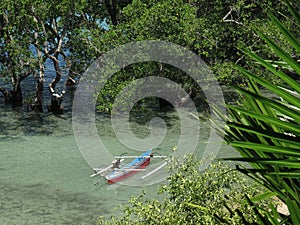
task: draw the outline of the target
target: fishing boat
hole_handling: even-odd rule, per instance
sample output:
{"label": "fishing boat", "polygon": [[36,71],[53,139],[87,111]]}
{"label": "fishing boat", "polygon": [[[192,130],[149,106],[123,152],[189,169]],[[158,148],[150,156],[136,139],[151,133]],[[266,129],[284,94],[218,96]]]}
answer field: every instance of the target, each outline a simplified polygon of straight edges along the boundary
{"label": "fishing boat", "polygon": [[[115,168],[108,174],[105,177],[108,183],[111,184],[115,183],[124,179],[133,174],[138,172],[139,171],[144,171],[144,169],[150,162],[150,158],[153,157],[151,150],[148,150],[127,164],[119,168]],[[124,157],[123,155],[122,159],[126,158],[126,156]],[[117,157],[116,157],[117,159],[119,158]]]}
{"label": "fishing boat", "polygon": [[[155,169],[146,174],[141,177],[141,179],[144,179],[152,175],[165,166],[168,162],[169,161],[167,156],[164,156],[156,152],[156,154],[159,154],[159,155],[153,155],[151,149],[138,156],[125,156],[126,153],[124,153],[120,156],[115,156],[115,160],[113,160],[109,166],[102,168],[104,167],[98,168],[93,168],[94,173],[89,177],[94,177],[98,175],[105,178],[107,180],[108,184],[112,184],[122,180],[130,176],[131,175],[140,171],[145,171],[147,166],[150,162],[151,157],[152,158],[158,158],[163,159],[166,161],[164,163]],[[121,167],[121,163],[126,159],[133,159],[132,161],[128,163]]]}

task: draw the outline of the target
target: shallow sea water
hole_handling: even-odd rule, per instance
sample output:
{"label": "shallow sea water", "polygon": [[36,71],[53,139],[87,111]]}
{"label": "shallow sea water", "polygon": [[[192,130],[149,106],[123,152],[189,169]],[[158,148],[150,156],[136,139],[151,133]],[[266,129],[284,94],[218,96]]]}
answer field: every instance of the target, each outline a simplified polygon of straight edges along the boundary
{"label": "shallow sea water", "polygon": [[[17,224],[95,224],[98,217],[102,216],[106,218],[118,214],[116,207],[127,202],[130,196],[137,196],[145,189],[149,197],[155,197],[160,183],[148,186],[130,187],[118,184],[108,185],[102,178],[89,178],[92,171],[88,163],[84,160],[76,143],[72,128],[71,110],[67,108],[66,113],[59,117],[48,113],[40,114],[14,111],[1,102],[0,110],[0,224]],[[119,142],[114,134],[109,117],[97,113],[96,118],[97,129],[107,149],[111,150],[111,154],[116,155],[124,153],[128,150]],[[171,150],[177,143],[180,132],[180,121],[176,112],[171,111],[158,114],[167,122],[168,132],[166,137],[159,147],[164,153],[169,154]],[[131,122],[132,130],[138,136],[143,137],[149,134],[147,119],[141,115]],[[199,156],[203,153],[208,139],[209,126],[207,121],[201,121],[200,126],[200,138],[196,152]],[[224,156],[233,151],[224,146],[220,154]]]}

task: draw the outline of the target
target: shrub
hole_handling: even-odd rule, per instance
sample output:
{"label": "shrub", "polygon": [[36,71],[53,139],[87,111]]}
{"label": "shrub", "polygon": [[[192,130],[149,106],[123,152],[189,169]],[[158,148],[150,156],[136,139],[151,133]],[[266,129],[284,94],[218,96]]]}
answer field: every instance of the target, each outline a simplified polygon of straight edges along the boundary
{"label": "shrub", "polygon": [[[202,163],[191,156],[187,156],[182,164],[175,160],[170,165],[170,175],[166,183],[160,187],[158,194],[162,197],[162,200],[147,198],[145,191],[138,197],[131,197],[128,205],[121,207],[125,215],[120,218],[113,217],[109,220],[100,220],[98,224],[118,224],[122,225],[127,224],[214,224],[223,224],[227,220],[231,224],[242,224],[244,218],[238,215],[243,214],[246,220],[255,222],[256,218],[252,210],[251,206],[247,204],[245,194],[251,197],[262,193],[261,187],[257,186],[242,174],[232,169],[226,164],[219,162],[213,163],[203,172],[199,171],[199,165]],[[260,202],[259,207],[266,207],[267,202]]]}

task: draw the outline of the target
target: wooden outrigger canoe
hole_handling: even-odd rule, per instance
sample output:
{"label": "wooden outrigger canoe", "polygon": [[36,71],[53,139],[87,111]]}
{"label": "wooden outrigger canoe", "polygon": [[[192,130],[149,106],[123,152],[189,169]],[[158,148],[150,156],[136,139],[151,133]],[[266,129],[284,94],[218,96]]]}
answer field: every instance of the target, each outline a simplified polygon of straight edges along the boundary
{"label": "wooden outrigger canoe", "polygon": [[[108,184],[112,184],[122,180],[128,177],[133,174],[141,171],[145,171],[146,166],[150,163],[150,159],[153,158],[161,158],[166,160],[169,157],[160,155],[156,156],[153,155],[151,149],[138,156],[116,156],[111,165],[104,168],[95,168],[93,169],[94,173],[89,177],[93,177],[98,175],[105,178],[107,180]],[[150,176],[155,173],[162,168],[168,163],[168,160],[165,162],[157,168],[153,170],[147,174],[141,177],[141,179],[144,179]],[[125,159],[128,159],[133,158],[133,160],[129,163],[125,165],[120,167],[122,161],[126,160]]]}
{"label": "wooden outrigger canoe", "polygon": [[106,179],[109,184],[112,184],[122,180],[135,173],[139,171],[143,171],[146,166],[150,163],[150,158],[154,156],[151,154],[151,150],[148,150],[141,155],[137,157],[129,163],[125,165],[120,168],[115,169],[105,176]]}

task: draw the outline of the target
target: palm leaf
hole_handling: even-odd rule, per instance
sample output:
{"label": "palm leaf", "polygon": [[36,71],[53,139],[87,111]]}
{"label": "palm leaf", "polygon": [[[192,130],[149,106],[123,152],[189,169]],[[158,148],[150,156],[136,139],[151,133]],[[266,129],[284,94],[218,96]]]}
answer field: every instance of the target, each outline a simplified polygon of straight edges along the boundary
{"label": "palm leaf", "polygon": [[[241,67],[236,65],[235,67],[240,71],[247,76],[252,79],[259,84],[268,89],[275,94],[282,98],[286,101],[290,103],[291,105],[295,105],[298,108],[300,108],[300,103],[299,98],[298,98],[289,92],[284,90],[277,86],[255,75],[249,71]],[[295,86],[297,85],[299,87],[296,89],[300,89],[299,85],[300,84],[295,81],[294,87]],[[290,80],[289,76],[285,74],[284,77],[286,77],[287,80]],[[299,90],[298,93],[300,93]]]}
{"label": "palm leaf", "polygon": [[285,115],[295,119],[296,121],[300,121],[300,118],[299,109],[297,110],[292,106],[288,107],[290,106],[288,104],[284,104],[281,100],[281,102],[273,100],[274,99],[267,98],[261,95],[258,95],[252,92],[242,88],[238,87],[235,88],[239,91],[239,92],[244,94],[257,100],[260,100],[258,101],[264,104],[262,105],[268,105],[268,106],[273,108]]}
{"label": "palm leaf", "polygon": [[[281,32],[288,41],[289,44],[293,47],[300,53],[300,43],[299,38],[298,38],[283,25],[283,23],[278,20],[274,15],[270,14],[268,14],[269,17]],[[267,38],[267,39],[271,40],[268,38]]]}
{"label": "palm leaf", "polygon": [[288,199],[287,202],[287,203],[289,207],[290,212],[293,223],[294,224],[300,224],[300,217],[299,210],[299,206],[296,201]]}
{"label": "palm leaf", "polygon": [[256,119],[262,121],[271,125],[275,125],[278,127],[276,128],[281,128],[294,133],[298,135],[300,135],[300,126],[297,124],[291,123],[287,121],[283,121],[279,119],[272,117],[273,116],[264,115],[258,112],[253,112],[248,110],[241,107],[233,106],[231,105],[227,107],[233,110],[235,110],[241,114],[241,115],[245,115],[250,117],[251,118]]}
{"label": "palm leaf", "polygon": [[[300,72],[300,68],[298,63],[287,53],[283,50],[273,41],[265,35],[262,32],[260,35],[269,45],[277,54],[281,59],[289,65],[289,67],[293,68],[295,72],[299,74]],[[294,85],[295,81],[291,78],[292,79],[288,79],[288,77],[285,77],[283,72],[279,70],[277,74],[283,79],[287,81],[287,83],[291,85],[292,87],[297,88],[297,84],[295,87]],[[266,62],[261,65],[263,65],[269,70],[274,73],[274,68],[276,71],[276,68],[271,64],[264,60],[262,61]],[[296,50],[299,52],[300,52],[300,48]]]}
{"label": "palm leaf", "polygon": [[300,17],[299,13],[294,9],[296,8],[292,6],[289,2],[290,1],[285,1],[286,5],[287,5],[289,10],[292,14],[294,19],[295,19],[295,23],[299,28],[300,22]]}
{"label": "palm leaf", "polygon": [[[261,223],[268,224],[282,224],[283,222],[287,224],[300,224],[300,96],[300,83],[292,77],[285,73],[280,66],[276,65],[273,60],[266,60],[257,55],[249,50],[243,50],[247,55],[276,76],[281,79],[283,83],[287,84],[287,88],[283,88],[272,83],[239,66],[235,67],[249,78],[248,88],[236,87],[237,91],[243,96],[242,103],[238,105],[227,105],[229,117],[222,117],[227,123],[223,131],[225,133],[224,138],[228,143],[239,151],[241,156],[240,158],[229,158],[227,160],[247,162],[253,168],[246,168],[236,167],[239,171],[247,175],[260,183],[269,189],[267,196],[271,193],[276,195],[288,206],[291,216],[280,215],[272,205],[269,210],[261,211],[257,209],[252,201],[248,199],[249,204],[253,206]],[[299,76],[300,74],[300,64],[284,50],[280,46],[277,42],[270,38],[261,31],[257,31],[260,36],[272,50],[280,60],[280,63],[291,70]],[[270,13],[270,18],[278,29],[281,34],[296,51],[300,54],[300,39],[292,32],[284,26],[285,25]],[[258,85],[262,86],[282,100],[278,100],[269,98],[260,93]],[[300,15],[287,3],[292,12],[296,25],[300,27]]]}
{"label": "palm leaf", "polygon": [[296,148],[300,147],[299,146],[299,140],[292,136],[286,135],[287,134],[277,133],[272,131],[259,128],[246,126],[242,124],[234,123],[230,122],[226,125],[229,127],[233,129],[233,128],[244,132],[247,134],[252,134],[255,136],[260,136],[265,138],[273,142],[275,140],[279,142],[284,143],[288,146]]}

